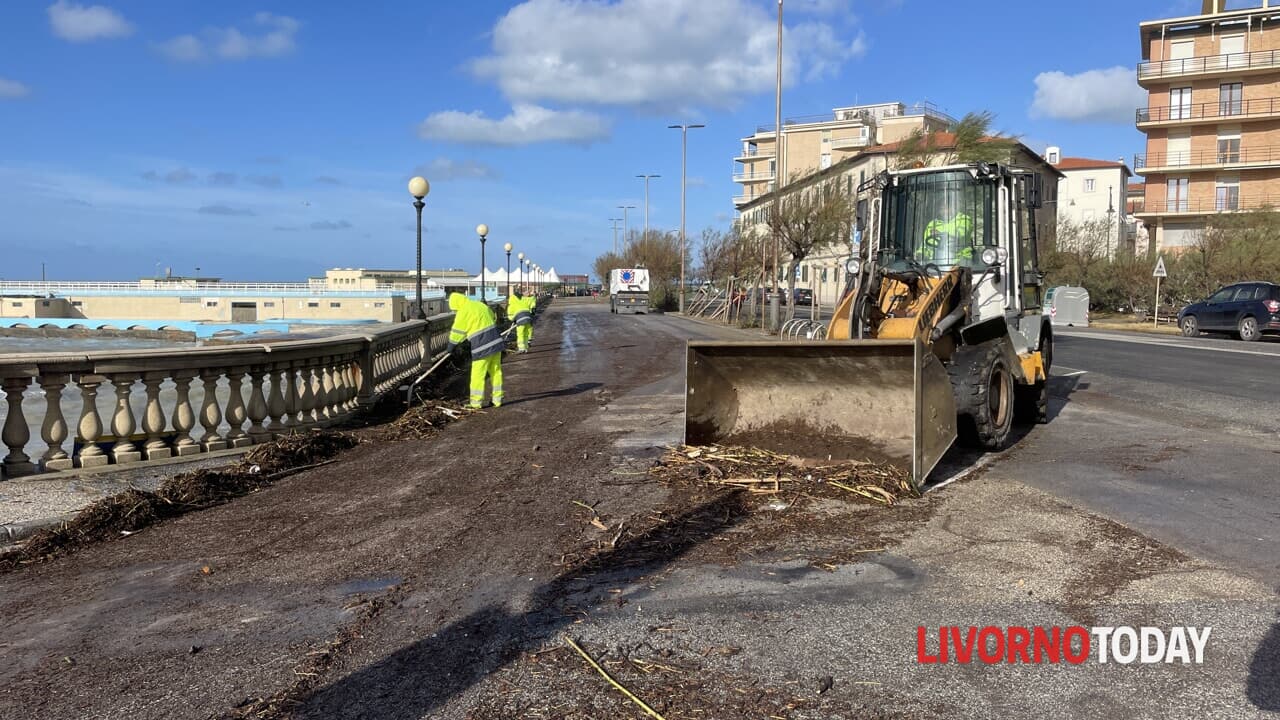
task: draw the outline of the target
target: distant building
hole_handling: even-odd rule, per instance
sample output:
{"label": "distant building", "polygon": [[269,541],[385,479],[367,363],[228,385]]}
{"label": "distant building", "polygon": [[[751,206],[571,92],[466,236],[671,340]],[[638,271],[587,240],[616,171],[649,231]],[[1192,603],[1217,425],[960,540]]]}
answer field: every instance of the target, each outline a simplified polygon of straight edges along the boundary
{"label": "distant building", "polygon": [[1148,91],[1147,104],[1136,110],[1136,127],[1146,134],[1146,152],[1135,156],[1134,169],[1145,177],[1146,190],[1143,207],[1136,215],[1150,230],[1156,250],[1176,250],[1192,245],[1215,214],[1280,205],[1280,101],[1280,53],[1280,24],[1277,20],[1278,9],[1266,1],[1254,0],[1249,8],[1225,10],[1226,0],[1204,0],[1200,15],[1140,22],[1142,62],[1137,65],[1137,83]]}
{"label": "distant building", "polygon": [[[954,119],[928,103],[918,103],[909,107],[900,102],[886,103],[835,108],[830,114],[784,119],[782,131],[784,178],[789,182],[825,169],[857,154],[868,147],[900,141],[917,129],[927,132],[944,131],[955,123]],[[752,134],[743,138],[741,152],[734,160],[742,166],[734,170],[734,181],[742,185],[741,193],[734,197],[734,205],[740,208],[774,189],[777,178],[777,161],[775,143],[775,124],[759,125]]]}
{"label": "distant building", "polygon": [[1062,156],[1060,147],[1048,147],[1044,156],[1045,160],[1063,175],[1058,182],[1057,218],[1067,219],[1077,224],[1107,220],[1110,234],[1107,242],[1108,256],[1134,253],[1134,239],[1129,219],[1127,199],[1129,180],[1133,174],[1123,159],[1114,161]]}

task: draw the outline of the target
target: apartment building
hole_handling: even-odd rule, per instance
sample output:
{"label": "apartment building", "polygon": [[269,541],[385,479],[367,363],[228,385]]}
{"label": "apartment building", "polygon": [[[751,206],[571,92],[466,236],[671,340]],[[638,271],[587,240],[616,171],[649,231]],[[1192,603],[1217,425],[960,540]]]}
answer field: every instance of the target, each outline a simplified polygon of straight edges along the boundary
{"label": "apartment building", "polygon": [[1226,0],[1205,0],[1199,15],[1140,23],[1142,61],[1137,67],[1137,81],[1148,93],[1147,106],[1136,110],[1136,125],[1147,136],[1145,153],[1135,156],[1134,169],[1146,179],[1144,207],[1135,215],[1148,227],[1155,250],[1176,250],[1192,245],[1215,214],[1280,205],[1280,8],[1255,0],[1254,7],[1226,10]]}
{"label": "apartment building", "polygon": [[1060,147],[1048,147],[1044,156],[1045,160],[1063,175],[1058,182],[1057,215],[1060,220],[1067,219],[1078,225],[1106,220],[1109,226],[1106,249],[1109,256],[1133,254],[1136,228],[1132,226],[1128,211],[1128,183],[1133,173],[1123,159],[1113,161],[1088,158],[1063,156]]}
{"label": "apartment building", "polygon": [[[868,147],[896,142],[903,139],[918,128],[931,133],[945,130],[956,121],[929,103],[920,103],[910,106],[900,102],[834,108],[831,114],[784,119],[782,130],[782,149],[783,177],[789,182],[812,174],[853,156]],[[775,188],[778,165],[775,124],[757,126],[752,135],[742,138],[741,152],[735,159],[734,180],[743,187],[734,198],[735,207],[741,208]]]}

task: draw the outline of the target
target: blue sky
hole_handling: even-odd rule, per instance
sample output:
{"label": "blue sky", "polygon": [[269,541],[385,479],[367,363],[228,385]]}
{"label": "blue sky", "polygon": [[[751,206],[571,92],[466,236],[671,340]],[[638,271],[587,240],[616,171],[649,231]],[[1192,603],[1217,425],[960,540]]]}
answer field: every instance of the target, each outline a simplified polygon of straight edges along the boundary
{"label": "blue sky", "polygon": [[[417,171],[433,182],[425,212],[424,265],[479,268],[475,224],[490,224],[489,266],[496,267],[504,241],[560,272],[585,272],[594,256],[611,246],[615,205],[643,205],[642,172],[664,176],[651,182],[650,223],[674,230],[679,224],[679,133],[665,127],[678,121],[707,124],[689,135],[689,235],[707,226],[727,228],[733,213],[732,159],[744,134],[773,118],[773,0],[554,0],[394,3],[107,0],[103,3],[18,1],[0,4],[0,279],[38,279],[43,261],[52,279],[133,279],[164,268],[244,280],[298,280],[329,267],[410,267],[414,259],[413,210],[404,183]],[[786,0],[787,72],[783,114],[808,115],[855,103],[929,100],[955,115],[986,108],[998,115],[997,125],[1035,148],[1060,144],[1065,154],[1113,159],[1143,150],[1131,113],[1144,97],[1133,82],[1140,20],[1196,13],[1199,0],[1078,0],[1068,3],[913,0]]]}

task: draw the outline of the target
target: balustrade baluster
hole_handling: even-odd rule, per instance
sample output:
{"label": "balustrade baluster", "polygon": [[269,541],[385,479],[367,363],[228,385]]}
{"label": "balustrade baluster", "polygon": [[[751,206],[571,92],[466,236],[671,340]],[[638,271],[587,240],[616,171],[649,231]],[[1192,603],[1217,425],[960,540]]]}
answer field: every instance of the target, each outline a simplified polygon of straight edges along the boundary
{"label": "balustrade baluster", "polygon": [[201,424],[204,429],[204,434],[201,440],[201,446],[207,452],[227,449],[228,443],[219,435],[219,430],[222,419],[222,415],[217,399],[217,382],[222,372],[215,370],[206,370],[200,374],[203,393],[203,400],[200,415]]}
{"label": "balustrade baluster", "polygon": [[4,378],[2,386],[5,393],[8,407],[6,418],[0,438],[8,449],[8,453],[3,461],[4,474],[10,478],[28,475],[36,472],[36,467],[25,452],[25,447],[30,439],[30,431],[22,409],[23,393],[31,381],[28,377]]}
{"label": "balustrade baluster", "polygon": [[303,362],[300,372],[300,389],[299,398],[300,408],[299,421],[301,426],[305,428],[313,427],[316,423],[315,416],[315,395],[312,380],[313,370],[309,360]]}
{"label": "balustrade baluster", "polygon": [[282,383],[285,396],[285,412],[284,425],[287,432],[294,432],[300,424],[298,417],[300,407],[297,380],[298,368],[296,362],[281,372]]}
{"label": "balustrade baluster", "polygon": [[267,373],[266,369],[262,367],[252,368],[250,375],[250,398],[248,408],[248,416],[250,423],[248,434],[254,443],[261,443],[270,440],[270,434],[263,422],[268,416],[268,408],[263,388],[263,384]]}
{"label": "balustrade baluster", "polygon": [[165,372],[144,373],[143,382],[147,400],[143,416],[143,429],[147,437],[143,450],[144,457],[148,460],[168,458],[173,456],[172,450],[166,442],[163,436],[166,424],[159,398],[160,387],[165,377]]}
{"label": "balustrade baluster", "polygon": [[244,424],[247,418],[243,394],[243,378],[246,373],[243,368],[233,368],[227,372],[230,393],[226,411],[226,418],[230,428],[226,439],[229,445],[236,448],[252,445],[254,441],[244,430]]}
{"label": "balustrade baluster", "polygon": [[82,397],[82,407],[78,425],[78,437],[80,445],[75,458],[75,466],[80,467],[95,467],[108,464],[110,459],[98,444],[104,427],[96,403],[98,389],[104,378],[97,375],[81,375],[77,381]]}
{"label": "balustrade baluster", "polygon": [[324,409],[326,405],[326,398],[323,377],[323,363],[322,359],[316,359],[313,369],[312,382],[313,408],[313,413],[314,424],[318,426],[323,426],[327,419]]}
{"label": "balustrade baluster", "polygon": [[336,391],[335,385],[333,379],[333,371],[332,358],[325,358],[321,366],[322,371],[321,375],[324,401],[322,405],[322,409],[326,424],[331,424],[337,420],[334,403],[335,403]]}
{"label": "balustrade baluster", "polygon": [[186,370],[174,371],[173,376],[177,397],[172,419],[172,423],[175,434],[173,446],[173,452],[178,456],[187,456],[201,453],[201,448],[191,436],[190,431],[195,425],[195,417],[189,396],[190,384],[195,375],[194,371]]}
{"label": "balustrade baluster", "polygon": [[111,452],[117,465],[136,462],[142,460],[142,454],[133,442],[132,438],[137,426],[129,400],[132,392],[132,387],[138,376],[134,374],[113,374],[109,376],[113,385],[116,397],[116,404],[112,421],[112,431],[116,438]]}
{"label": "balustrade baluster", "polygon": [[284,418],[286,409],[283,385],[287,370],[279,370],[273,369],[265,373],[270,384],[270,389],[267,401],[268,414],[270,419],[269,433],[274,437],[279,437],[285,433],[285,422]]}
{"label": "balustrade baluster", "polygon": [[39,376],[38,381],[46,396],[46,409],[41,431],[41,436],[47,447],[40,461],[41,471],[53,471],[70,469],[74,464],[62,445],[68,437],[68,429],[61,406],[62,391],[69,379],[69,375]]}

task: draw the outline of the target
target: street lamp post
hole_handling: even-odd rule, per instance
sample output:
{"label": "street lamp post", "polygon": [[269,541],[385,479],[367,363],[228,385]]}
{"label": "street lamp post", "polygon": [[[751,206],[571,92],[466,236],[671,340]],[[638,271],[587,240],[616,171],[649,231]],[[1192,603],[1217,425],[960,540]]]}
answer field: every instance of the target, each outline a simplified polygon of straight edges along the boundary
{"label": "street lamp post", "polygon": [[613,232],[613,251],[616,256],[619,252],[618,241],[618,223],[623,220],[620,218],[609,218]]}
{"label": "street lamp post", "polygon": [[506,263],[507,285],[506,295],[509,299],[511,295],[511,287],[510,266],[511,252],[513,248],[512,244],[508,242],[504,244],[504,248],[506,256]]}
{"label": "street lamp post", "polygon": [[[778,0],[777,43],[776,99],[775,108],[775,208],[780,201],[782,190],[786,175],[783,155],[781,110],[783,58],[782,54],[783,36],[783,0]],[[775,229],[773,239],[774,249],[772,286],[773,290],[770,305],[770,318],[771,330],[778,330],[780,317],[780,298],[778,273],[780,257],[780,237]]]}
{"label": "street lamp post", "polygon": [[521,272],[520,286],[523,293],[525,291],[524,274],[524,253],[522,252],[517,255],[518,266]]}
{"label": "street lamp post", "polygon": [[702,128],[706,125],[696,124],[669,125],[668,129],[680,129],[682,133],[681,193],[680,258],[681,269],[680,271],[679,312],[683,314],[685,309],[685,295],[686,281],[685,277],[686,257],[686,204],[687,182],[687,130],[692,129]]}
{"label": "street lamp post", "polygon": [[642,239],[647,238],[649,230],[649,180],[653,178],[659,178],[662,176],[655,174],[642,174],[635,177],[644,179],[645,191],[644,216],[644,229]]}
{"label": "street lamp post", "polygon": [[622,246],[625,248],[627,241],[627,232],[628,210],[637,208],[634,206],[619,205],[618,208],[624,210],[623,214],[624,216],[622,220],[623,223],[622,228]]}
{"label": "street lamp post", "polygon": [[476,232],[480,239],[481,251],[480,296],[481,302],[486,302],[486,284],[485,275],[486,271],[485,264],[485,245],[489,231],[488,225],[481,223],[476,228]]}
{"label": "street lamp post", "polygon": [[409,181],[408,188],[410,193],[415,199],[413,205],[416,211],[417,220],[416,261],[416,270],[415,319],[425,319],[425,314],[423,306],[422,281],[422,211],[424,207],[423,198],[429,193],[430,187],[429,182],[421,176],[416,176]]}

